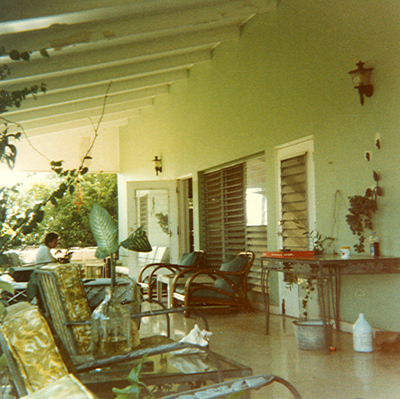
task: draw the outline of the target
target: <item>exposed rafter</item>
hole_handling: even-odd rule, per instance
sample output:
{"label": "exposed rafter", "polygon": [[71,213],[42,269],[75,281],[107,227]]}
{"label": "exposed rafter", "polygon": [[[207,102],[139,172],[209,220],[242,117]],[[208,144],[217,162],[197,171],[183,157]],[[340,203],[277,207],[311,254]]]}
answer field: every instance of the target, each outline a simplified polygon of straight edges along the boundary
{"label": "exposed rafter", "polygon": [[[67,130],[86,125],[88,117],[95,118],[100,116],[104,93],[109,82],[113,82],[109,94],[105,116],[105,120],[119,124],[126,123],[127,118],[135,116],[141,108],[151,106],[157,96],[166,95],[174,81],[187,78],[189,69],[198,63],[211,60],[212,50],[222,42],[240,37],[240,27],[257,13],[268,11],[276,8],[277,0],[145,0],[88,0],[84,1],[38,0],[32,3],[21,0],[3,0],[1,5],[0,26],[0,45],[8,51],[14,49],[31,52],[31,61],[13,63],[6,57],[0,57],[0,63],[12,64],[12,74],[9,79],[0,81],[0,89],[11,90],[34,84],[47,83],[48,93],[25,101],[20,108],[7,113],[7,118],[23,124],[26,131],[31,136]],[[40,57],[39,51],[45,47],[51,58]]]}

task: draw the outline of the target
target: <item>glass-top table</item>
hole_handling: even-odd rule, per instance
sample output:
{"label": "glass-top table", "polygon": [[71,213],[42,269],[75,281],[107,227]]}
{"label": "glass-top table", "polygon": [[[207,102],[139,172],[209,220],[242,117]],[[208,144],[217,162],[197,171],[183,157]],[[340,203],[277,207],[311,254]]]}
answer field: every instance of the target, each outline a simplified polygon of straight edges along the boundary
{"label": "glass-top table", "polygon": [[[146,359],[140,375],[140,381],[149,386],[156,386],[158,390],[163,391],[165,396],[165,390],[173,389],[182,384],[189,384],[191,389],[199,387],[203,385],[208,381],[215,383],[219,382],[218,370],[214,361],[208,354],[204,353],[182,354],[174,354],[174,352],[169,352],[151,356]],[[103,397],[104,392],[108,392],[112,393],[112,387],[124,388],[129,384],[126,379],[130,371],[138,362],[138,361],[128,363],[124,363],[100,370],[93,370],[79,375],[80,380],[91,390],[95,393],[100,391]],[[219,354],[212,352],[212,354],[218,361],[222,370],[223,380],[250,376],[254,373],[251,368]]]}

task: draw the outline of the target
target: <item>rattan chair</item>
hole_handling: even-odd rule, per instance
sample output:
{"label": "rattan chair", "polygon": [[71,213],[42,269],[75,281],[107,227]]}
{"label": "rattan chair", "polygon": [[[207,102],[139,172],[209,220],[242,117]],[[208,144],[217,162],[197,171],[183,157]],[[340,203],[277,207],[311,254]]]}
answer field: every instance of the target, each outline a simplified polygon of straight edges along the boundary
{"label": "rattan chair", "polygon": [[153,298],[155,295],[155,290],[157,282],[157,274],[174,274],[183,271],[195,270],[200,269],[203,265],[205,252],[201,250],[192,252],[184,254],[182,256],[177,264],[163,263],[151,263],[142,268],[138,277],[138,283],[143,291],[148,295],[148,298]]}
{"label": "rattan chair", "polygon": [[[253,264],[255,255],[252,251],[242,252],[235,258],[227,262],[223,263],[219,270],[203,269],[189,275],[184,271],[177,273],[172,283],[173,299],[173,306],[176,306],[180,301],[186,307],[210,306],[215,307],[243,308],[246,310],[252,310],[252,306],[247,296],[247,278]],[[198,282],[205,276],[210,277],[211,283]],[[186,280],[183,286],[182,279]]]}

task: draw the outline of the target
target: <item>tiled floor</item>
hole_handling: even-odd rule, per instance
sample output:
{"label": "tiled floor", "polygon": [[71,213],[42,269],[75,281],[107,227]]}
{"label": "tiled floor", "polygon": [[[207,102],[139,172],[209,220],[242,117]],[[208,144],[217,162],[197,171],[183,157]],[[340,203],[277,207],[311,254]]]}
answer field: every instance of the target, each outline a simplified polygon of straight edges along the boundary
{"label": "tiled floor", "polygon": [[[210,341],[210,349],[252,367],[254,374],[275,374],[288,380],[297,388],[304,399],[319,399],[323,398],[340,399],[377,399],[381,398],[390,399],[400,398],[400,353],[387,353],[376,351],[369,353],[359,353],[354,351],[353,346],[352,335],[347,333],[334,333],[334,346],[338,349],[329,353],[322,351],[304,351],[297,348],[292,323],[293,319],[279,316],[271,316],[270,336],[264,334],[264,316],[261,311],[254,314],[211,314],[206,316],[213,334]],[[284,389],[271,386],[252,394],[252,398],[268,398],[272,399],[293,397]],[[196,320],[175,317],[173,325],[178,339],[191,329]]]}

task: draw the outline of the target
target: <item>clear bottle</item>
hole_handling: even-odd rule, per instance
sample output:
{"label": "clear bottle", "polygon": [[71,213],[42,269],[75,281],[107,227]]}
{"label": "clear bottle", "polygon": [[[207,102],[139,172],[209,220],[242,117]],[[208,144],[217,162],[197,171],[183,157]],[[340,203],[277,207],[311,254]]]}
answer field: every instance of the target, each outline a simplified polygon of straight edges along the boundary
{"label": "clear bottle", "polygon": [[91,349],[92,353],[95,358],[107,357],[125,353],[130,351],[132,346],[130,313],[128,309],[113,298],[111,289],[108,287],[106,295],[103,301],[93,312],[91,316]]}
{"label": "clear bottle", "polygon": [[371,257],[379,257],[380,255],[380,249],[379,238],[376,232],[372,232],[369,239],[370,245],[370,251]]}
{"label": "clear bottle", "polygon": [[365,318],[364,314],[360,313],[358,318],[356,322],[354,323],[353,328],[353,338],[354,350],[358,352],[373,352],[373,332],[371,326]]}

